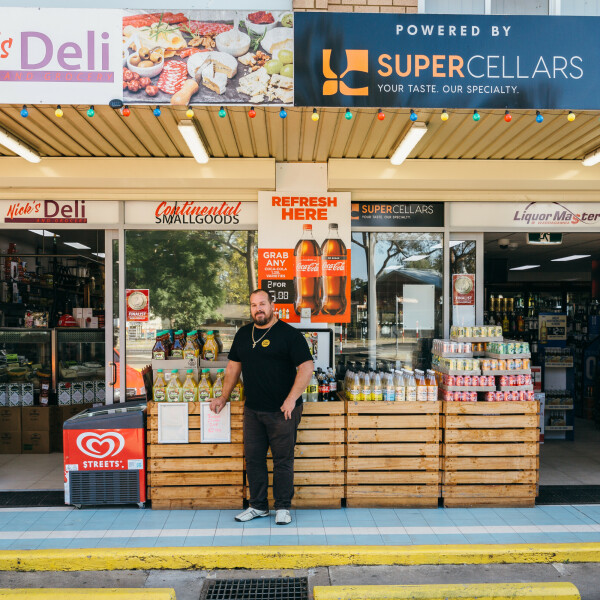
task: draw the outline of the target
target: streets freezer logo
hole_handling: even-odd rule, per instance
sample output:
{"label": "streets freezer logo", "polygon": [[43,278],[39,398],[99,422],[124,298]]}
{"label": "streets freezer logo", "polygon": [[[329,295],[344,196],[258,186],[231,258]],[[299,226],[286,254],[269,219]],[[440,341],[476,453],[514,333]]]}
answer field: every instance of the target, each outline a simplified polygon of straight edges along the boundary
{"label": "streets freezer logo", "polygon": [[121,452],[125,445],[125,439],[119,432],[108,432],[103,434],[99,434],[94,432],[84,432],[77,437],[76,444],[80,451],[88,456],[98,459],[102,459],[111,456],[116,456]]}
{"label": "streets freezer logo", "polygon": [[531,202],[522,210],[516,210],[512,220],[519,223],[523,222],[529,225],[572,225],[596,223],[600,218],[600,213],[580,211],[576,213],[561,204],[557,202],[551,204],[555,207],[549,211],[548,208],[538,207],[536,202]]}

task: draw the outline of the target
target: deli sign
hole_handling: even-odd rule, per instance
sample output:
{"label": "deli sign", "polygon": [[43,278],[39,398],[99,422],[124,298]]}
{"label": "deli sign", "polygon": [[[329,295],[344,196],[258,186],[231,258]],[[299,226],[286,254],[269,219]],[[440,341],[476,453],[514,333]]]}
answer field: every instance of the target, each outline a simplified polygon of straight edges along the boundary
{"label": "deli sign", "polygon": [[119,203],[110,201],[106,202],[93,202],[81,200],[71,201],[39,200],[41,201],[0,201],[0,214],[5,224],[45,224],[50,225],[89,224],[113,224],[119,222]]}

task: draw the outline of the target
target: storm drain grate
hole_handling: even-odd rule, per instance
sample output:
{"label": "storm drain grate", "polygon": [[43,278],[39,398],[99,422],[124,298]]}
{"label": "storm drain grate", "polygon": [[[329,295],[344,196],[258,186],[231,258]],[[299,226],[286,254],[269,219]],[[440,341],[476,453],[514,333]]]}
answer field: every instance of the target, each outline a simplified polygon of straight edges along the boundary
{"label": "storm drain grate", "polygon": [[226,580],[222,579],[210,580],[205,583],[203,600],[308,600],[308,581],[306,577],[290,578],[275,578]]}

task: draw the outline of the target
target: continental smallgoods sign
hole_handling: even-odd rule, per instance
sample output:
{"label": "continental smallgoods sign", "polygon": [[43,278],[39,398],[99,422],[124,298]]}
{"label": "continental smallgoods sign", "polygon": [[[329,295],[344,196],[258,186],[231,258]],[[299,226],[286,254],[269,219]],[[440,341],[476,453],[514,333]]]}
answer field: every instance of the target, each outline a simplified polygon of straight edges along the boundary
{"label": "continental smallgoods sign", "polygon": [[299,106],[452,108],[595,109],[600,91],[600,40],[597,34],[600,18],[520,16],[343,14],[341,13],[295,13],[295,104]]}

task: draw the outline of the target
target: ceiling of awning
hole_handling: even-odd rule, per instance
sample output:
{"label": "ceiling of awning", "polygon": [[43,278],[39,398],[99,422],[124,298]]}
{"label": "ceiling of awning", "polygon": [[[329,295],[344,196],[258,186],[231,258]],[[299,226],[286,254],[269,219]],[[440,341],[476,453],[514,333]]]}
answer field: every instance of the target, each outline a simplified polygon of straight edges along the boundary
{"label": "ceiling of awning", "polygon": [[[287,108],[287,118],[281,119],[277,107],[257,108],[255,119],[248,118],[247,107],[228,107],[225,119],[218,116],[219,107],[194,107],[194,119],[205,140],[210,156],[218,158],[273,158],[279,162],[325,162],[331,158],[389,158],[411,124],[409,109],[387,109],[384,121],[377,120],[377,109],[355,109],[351,120],[345,119],[345,109],[320,109],[318,122],[311,121],[312,109]],[[428,131],[409,157],[420,159],[463,159],[580,160],[585,154],[600,147],[600,124],[597,110],[577,113],[575,121],[569,122],[564,111],[543,111],[544,123],[536,123],[535,111],[512,112],[512,122],[504,122],[504,111],[480,111],[481,119],[475,123],[471,110],[449,111],[450,119],[442,123],[439,110],[418,110],[418,121],[428,124]],[[20,116],[21,106],[3,104],[0,108],[0,125],[37,150],[42,156],[61,157],[192,157],[177,128],[177,122],[186,118],[185,109],[162,107],[161,117],[155,117],[150,106],[131,107],[131,116],[123,117],[119,111],[105,106],[96,106],[94,118],[87,117],[87,106],[63,106],[64,116],[57,119],[54,106],[29,106],[27,119]],[[15,156],[9,151],[0,145],[0,156]]]}

